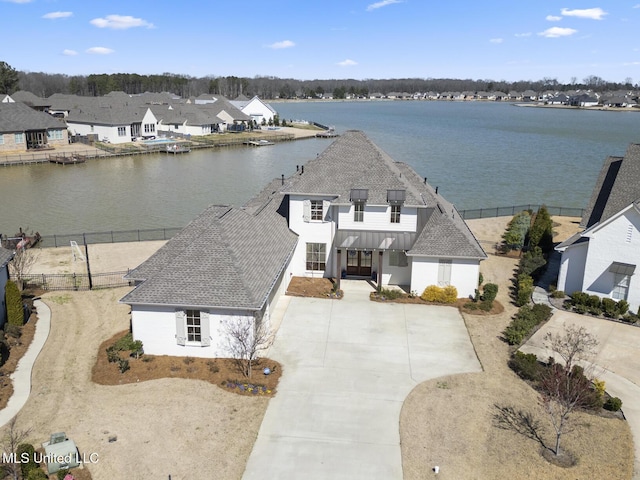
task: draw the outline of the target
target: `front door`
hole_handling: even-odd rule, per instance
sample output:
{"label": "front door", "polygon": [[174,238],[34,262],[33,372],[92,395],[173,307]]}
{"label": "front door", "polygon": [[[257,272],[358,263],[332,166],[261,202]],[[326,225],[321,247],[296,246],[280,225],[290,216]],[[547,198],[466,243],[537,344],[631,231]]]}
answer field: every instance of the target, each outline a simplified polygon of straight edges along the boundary
{"label": "front door", "polygon": [[365,251],[347,250],[347,275],[364,276],[371,277],[372,257],[372,251]]}

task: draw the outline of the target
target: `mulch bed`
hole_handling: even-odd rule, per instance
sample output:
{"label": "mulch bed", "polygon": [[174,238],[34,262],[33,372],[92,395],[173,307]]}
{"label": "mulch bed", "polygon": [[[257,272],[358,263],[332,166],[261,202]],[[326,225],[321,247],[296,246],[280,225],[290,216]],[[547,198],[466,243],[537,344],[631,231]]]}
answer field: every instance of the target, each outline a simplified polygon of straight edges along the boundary
{"label": "mulch bed", "polygon": [[[129,332],[124,331],[115,335],[101,344],[98,350],[97,359],[92,371],[92,382],[103,385],[118,385],[141,382],[163,378],[181,378],[201,380],[217,385],[224,389],[238,394],[249,395],[272,396],[276,393],[276,389],[282,372],[282,366],[277,362],[266,358],[262,358],[255,362],[252,368],[252,374],[250,379],[245,378],[240,371],[235,360],[222,358],[210,359],[204,358],[143,355],[136,359],[129,351],[120,351],[120,357],[129,361],[129,369],[122,374],[117,363],[110,363],[107,358],[106,349]],[[269,375],[264,375],[263,371],[266,366],[272,371]]]}
{"label": "mulch bed", "polygon": [[325,278],[293,277],[289,284],[286,294],[291,296],[321,298],[343,298],[343,292],[338,290],[338,296],[334,290],[335,281],[333,279]]}

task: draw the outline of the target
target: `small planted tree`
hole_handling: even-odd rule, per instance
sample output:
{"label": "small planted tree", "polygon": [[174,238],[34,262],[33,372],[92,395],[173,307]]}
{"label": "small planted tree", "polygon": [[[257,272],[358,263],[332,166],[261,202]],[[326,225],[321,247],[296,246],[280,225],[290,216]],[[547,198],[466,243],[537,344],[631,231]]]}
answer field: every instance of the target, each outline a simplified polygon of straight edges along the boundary
{"label": "small planted tree", "polygon": [[12,260],[10,264],[11,274],[15,279],[19,289],[22,290],[24,287],[24,277],[29,274],[33,266],[36,262],[39,256],[39,252],[33,249],[18,248],[15,252]]}
{"label": "small planted tree", "polygon": [[552,452],[558,457],[561,453],[561,439],[563,434],[569,431],[569,417],[578,408],[587,405],[592,399],[594,394],[589,377],[577,363],[594,355],[598,340],[584,328],[573,325],[565,326],[563,333],[548,333],[545,337],[545,347],[554,352],[563,360],[564,364],[555,363],[550,366],[541,377],[540,385],[541,399],[555,432],[555,447]]}
{"label": "small planted tree", "polygon": [[4,453],[2,460],[2,467],[6,476],[14,480],[18,480],[22,472],[21,464],[19,455],[19,447],[30,434],[30,430],[24,430],[17,427],[17,417],[13,417],[9,422],[6,432],[0,444]]}
{"label": "small planted tree", "polygon": [[263,316],[263,312],[255,313],[252,322],[245,319],[236,319],[230,320],[225,326],[227,337],[229,351],[235,360],[243,376],[247,378],[251,378],[252,368],[260,353],[269,347],[273,340],[273,333]]}

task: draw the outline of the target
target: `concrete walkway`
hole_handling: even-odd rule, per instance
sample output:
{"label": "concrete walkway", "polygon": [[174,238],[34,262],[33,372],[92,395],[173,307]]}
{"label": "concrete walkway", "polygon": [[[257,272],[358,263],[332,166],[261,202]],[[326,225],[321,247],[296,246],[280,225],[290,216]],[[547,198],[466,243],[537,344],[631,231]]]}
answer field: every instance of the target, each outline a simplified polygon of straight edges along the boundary
{"label": "concrete walkway", "polygon": [[38,319],[33,339],[31,344],[24,355],[20,360],[15,371],[10,377],[13,384],[14,391],[5,408],[0,411],[0,427],[6,425],[14,416],[18,414],[28,399],[31,389],[31,372],[36,359],[43,347],[49,334],[51,317],[51,312],[48,306],[38,299],[33,301],[38,313]]}
{"label": "concrete walkway", "polygon": [[547,359],[552,352],[544,348],[544,337],[549,332],[554,334],[562,332],[565,325],[576,324],[584,327],[599,340],[596,356],[591,360],[595,367],[596,376],[606,382],[606,390],[610,395],[619,397],[623,402],[622,408],[632,433],[634,440],[635,451],[634,480],[640,480],[640,328],[620,323],[559,310],[555,310],[552,318],[519,349],[526,353],[534,353],[541,359]]}
{"label": "concrete walkway", "polygon": [[345,296],[342,300],[291,298],[273,346],[268,356],[283,363],[284,372],[276,396],[271,399],[243,477],[247,480],[278,479],[364,479],[399,480],[403,477],[400,446],[399,425],[400,412],[405,398],[418,383],[441,376],[481,370],[462,318],[455,308],[373,302],[369,300],[370,286],[365,282],[342,281]]}

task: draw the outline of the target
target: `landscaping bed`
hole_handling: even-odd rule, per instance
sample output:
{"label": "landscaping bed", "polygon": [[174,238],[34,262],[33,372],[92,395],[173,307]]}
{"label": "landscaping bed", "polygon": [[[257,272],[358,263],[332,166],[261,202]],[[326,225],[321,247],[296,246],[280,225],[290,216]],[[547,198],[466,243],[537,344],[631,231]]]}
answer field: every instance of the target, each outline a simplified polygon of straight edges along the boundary
{"label": "landscaping bed", "polygon": [[340,290],[336,290],[336,284],[334,279],[325,278],[293,277],[289,284],[286,294],[291,296],[321,298],[334,298],[339,299],[343,297],[343,292]]}
{"label": "landscaping bed", "polygon": [[[115,361],[110,362],[106,351],[129,333],[123,330],[102,343],[98,350],[97,359],[92,371],[92,382],[103,385],[118,385],[142,382],[164,378],[181,378],[201,380],[217,385],[226,390],[239,394],[250,395],[273,396],[276,392],[277,385],[282,372],[282,367],[278,362],[264,358],[258,359],[252,367],[252,374],[250,379],[244,377],[241,373],[235,359],[214,359],[187,357],[157,356],[142,354],[137,359],[135,353],[130,350],[119,351],[118,355],[122,361],[126,361],[127,369],[120,366],[125,364]],[[267,366],[270,370],[270,375],[264,375],[263,370]]]}

